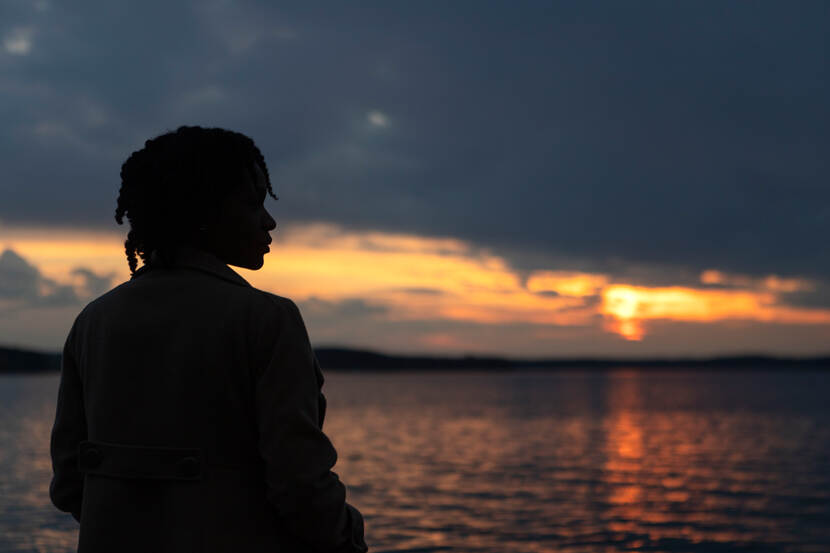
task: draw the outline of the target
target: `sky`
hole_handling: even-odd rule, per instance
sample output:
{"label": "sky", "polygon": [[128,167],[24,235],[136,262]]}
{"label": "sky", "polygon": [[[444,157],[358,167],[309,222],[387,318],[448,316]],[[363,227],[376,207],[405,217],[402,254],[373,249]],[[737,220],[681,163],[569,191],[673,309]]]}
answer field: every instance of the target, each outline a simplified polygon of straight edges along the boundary
{"label": "sky", "polygon": [[130,277],[122,246],[128,230],[113,221],[121,163],[146,140],[185,124],[230,128],[253,138],[265,156],[278,201],[267,200],[277,223],[272,250],[260,272],[234,268],[255,286],[296,300],[315,346],[338,345],[392,352],[560,357],[708,356],[753,353],[802,356],[830,353],[830,255],[825,241],[830,229],[830,74],[827,69],[830,4],[823,2],[241,2],[217,1],[72,3],[8,0],[0,9],[0,344],[58,351],[74,318],[85,304]]}

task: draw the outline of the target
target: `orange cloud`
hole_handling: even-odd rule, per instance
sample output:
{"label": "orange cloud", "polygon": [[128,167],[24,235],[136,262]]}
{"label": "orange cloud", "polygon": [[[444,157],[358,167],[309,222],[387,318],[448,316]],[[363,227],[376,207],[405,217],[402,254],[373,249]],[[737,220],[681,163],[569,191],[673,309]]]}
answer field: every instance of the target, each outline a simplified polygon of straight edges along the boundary
{"label": "orange cloud", "polygon": [[657,287],[653,288],[615,284],[605,288],[602,293],[601,312],[608,317],[607,328],[630,340],[641,340],[644,334],[643,322],[655,319],[698,322],[710,322],[733,319],[753,320],[767,322],[815,324],[830,324],[830,310],[815,310],[790,307],[778,304],[778,295],[771,291],[743,290],[724,290],[698,289],[683,287]]}
{"label": "orange cloud", "polygon": [[129,279],[129,270],[124,252],[125,235],[119,232],[81,231],[73,229],[44,229],[28,227],[9,227],[1,226],[0,231],[0,250],[10,248],[34,265],[46,276],[61,281],[72,280],[72,270],[80,266],[92,268],[98,273],[113,274],[118,282]]}
{"label": "orange cloud", "polygon": [[747,288],[752,288],[774,292],[788,293],[802,291],[810,291],[815,288],[815,284],[811,281],[807,279],[797,278],[786,278],[775,275],[770,275],[763,278],[755,278],[744,275],[733,275],[711,269],[702,272],[700,276],[700,283],[714,285],[722,285]]}
{"label": "orange cloud", "polygon": [[608,277],[602,274],[556,271],[535,271],[528,279],[526,285],[528,290],[532,292],[554,292],[559,295],[566,296],[581,297],[595,295],[608,283]]}
{"label": "orange cloud", "polygon": [[[604,316],[604,330],[634,341],[644,338],[649,320],[712,322],[737,319],[790,324],[830,324],[830,310],[812,310],[784,305],[781,294],[814,289],[814,284],[806,279],[771,276],[759,278],[728,274],[711,268],[699,276],[703,285],[723,285],[729,288],[659,287],[632,286],[622,282],[613,283],[607,274],[551,270],[534,272],[525,280],[502,258],[453,238],[428,238],[402,233],[359,232],[325,224],[296,225],[275,234],[275,242],[261,271],[236,270],[257,287],[301,301],[313,298],[335,302],[357,297],[386,307],[371,316],[395,320],[450,320],[489,324],[522,323],[579,328],[596,328],[597,315]],[[81,265],[102,274],[115,274],[117,283],[130,277],[123,251],[123,229],[106,233],[0,228],[0,246],[10,247],[39,268],[45,276],[64,283],[72,279],[72,270]],[[448,334],[431,335],[431,345],[448,347],[452,344]],[[599,305],[591,299],[599,296]]]}
{"label": "orange cloud", "polygon": [[[383,302],[391,307],[390,315],[398,319],[449,319],[488,323],[525,322],[543,324],[586,324],[592,313],[579,298],[541,296],[523,286],[517,273],[500,257],[473,249],[466,243],[453,239],[425,238],[412,235],[348,232],[330,225],[316,224],[295,227],[280,240],[261,271],[239,271],[256,286],[301,299],[313,296],[330,300],[348,297],[360,297]],[[437,292],[427,294],[411,293],[413,289],[426,289]]]}

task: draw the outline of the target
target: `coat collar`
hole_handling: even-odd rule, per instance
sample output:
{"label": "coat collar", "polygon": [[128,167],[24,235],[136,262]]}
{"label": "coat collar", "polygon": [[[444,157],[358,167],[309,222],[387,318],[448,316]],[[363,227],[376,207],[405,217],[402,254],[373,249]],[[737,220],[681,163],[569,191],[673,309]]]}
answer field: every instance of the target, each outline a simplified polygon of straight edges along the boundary
{"label": "coat collar", "polygon": [[151,251],[150,260],[137,270],[131,278],[133,279],[151,270],[159,268],[184,268],[193,269],[208,273],[220,278],[242,286],[252,287],[246,280],[213,254],[190,246],[183,246],[176,249],[168,266],[156,250]]}

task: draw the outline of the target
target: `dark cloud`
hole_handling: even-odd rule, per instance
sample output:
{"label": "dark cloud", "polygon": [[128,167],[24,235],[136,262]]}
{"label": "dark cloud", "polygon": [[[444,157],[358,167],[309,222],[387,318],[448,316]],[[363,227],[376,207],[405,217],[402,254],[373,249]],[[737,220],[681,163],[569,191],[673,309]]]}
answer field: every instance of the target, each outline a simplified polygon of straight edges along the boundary
{"label": "dark cloud", "polygon": [[826,161],[830,138],[830,74],[826,69],[830,7],[821,2],[730,4],[581,2],[572,4],[471,2],[281,5],[269,3],[186,2],[159,4],[121,1],[95,7],[7,3],[0,10],[0,163],[2,167],[0,219],[8,223],[70,224],[111,228],[120,162],[145,139],[186,122],[226,126],[251,134],[266,154],[280,201],[273,209],[277,219],[331,221],[351,228],[378,229],[460,237],[507,256],[521,271],[552,267],[558,261],[625,274],[627,267],[649,267],[640,277],[654,283],[664,271],[693,277],[709,267],[739,273],[830,276],[830,255],[823,243],[830,230],[830,170]]}
{"label": "dark cloud", "polygon": [[114,274],[99,275],[87,268],[78,267],[71,271],[71,275],[80,279],[80,288],[84,296],[89,297],[96,297],[111,289],[113,285]]}
{"label": "dark cloud", "polygon": [[73,286],[61,284],[42,275],[37,268],[11,249],[6,249],[0,256],[0,299],[9,301],[12,308],[39,306],[58,306],[80,303]]}
{"label": "dark cloud", "polygon": [[353,319],[358,319],[363,317],[372,316],[385,313],[387,310],[386,306],[380,304],[369,302],[360,298],[350,298],[339,300],[328,300],[312,296],[299,304],[303,313],[311,317]]}
{"label": "dark cloud", "polygon": [[535,293],[535,294],[543,297],[557,297],[561,295],[557,292],[552,290],[544,290],[536,292]]}
{"label": "dark cloud", "polygon": [[6,249],[0,256],[0,300],[6,300],[12,308],[48,306],[49,307],[76,304],[80,301],[72,285],[61,284],[42,275],[38,269],[20,256],[14,250]]}
{"label": "dark cloud", "polygon": [[98,295],[111,288],[114,275],[99,275],[86,268],[75,268],[71,274],[79,279],[77,283],[61,283],[43,275],[38,268],[11,249],[5,249],[0,256],[0,300],[3,304],[0,314],[6,311],[15,311],[35,307],[59,307],[81,305],[83,301]]}
{"label": "dark cloud", "polygon": [[11,249],[6,249],[0,256],[0,298],[7,299],[33,298],[39,296],[38,283],[40,276],[39,271]]}
{"label": "dark cloud", "polygon": [[814,282],[814,287],[809,290],[801,290],[793,292],[781,294],[781,302],[787,305],[798,307],[803,307],[813,309],[830,309],[830,282],[826,281]]}
{"label": "dark cloud", "polygon": [[420,295],[433,296],[442,295],[447,293],[443,290],[435,288],[423,287],[409,287],[399,290],[405,293],[415,295]]}

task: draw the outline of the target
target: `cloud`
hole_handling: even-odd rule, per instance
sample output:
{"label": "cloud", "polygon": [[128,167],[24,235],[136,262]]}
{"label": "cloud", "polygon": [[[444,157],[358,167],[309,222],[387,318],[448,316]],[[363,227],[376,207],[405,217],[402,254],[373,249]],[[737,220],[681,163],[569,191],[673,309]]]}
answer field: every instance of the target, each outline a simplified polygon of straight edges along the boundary
{"label": "cloud", "polygon": [[422,295],[433,296],[437,295],[441,295],[445,293],[443,290],[437,288],[423,287],[406,287],[399,290],[405,294]]}
{"label": "cloud", "polygon": [[[263,150],[281,201],[275,209],[281,221],[324,221],[352,229],[453,237],[495,252],[520,272],[567,270],[616,276],[648,266],[636,283],[654,285],[694,282],[701,271],[715,267],[728,274],[830,279],[830,255],[823,243],[830,230],[827,156],[830,75],[825,71],[827,11],[817,3],[784,12],[772,5],[730,6],[713,19],[709,8],[695,4],[632,6],[600,2],[567,6],[482,4],[473,12],[425,3],[317,8],[258,2],[110,4],[102,8],[54,4],[47,10],[4,6],[0,12],[4,52],[0,82],[0,164],[4,169],[0,218],[15,223],[111,228],[120,163],[148,138],[184,123],[227,126],[250,134]],[[145,29],[153,27],[154,39],[148,43]]]}
{"label": "cloud", "polygon": [[361,298],[348,298],[337,300],[326,300],[315,296],[311,296],[300,303],[304,313],[312,317],[336,317],[344,321],[352,318],[373,317],[387,312],[388,308],[382,304],[369,302]]}
{"label": "cloud", "polygon": [[266,47],[278,46],[279,42],[296,40],[299,35],[298,30],[276,13],[262,4],[250,3],[243,10],[234,2],[212,1],[194,3],[193,8],[194,13],[213,36],[217,37],[225,47],[227,53],[233,56],[245,55],[257,46]]}
{"label": "cloud", "polygon": [[783,278],[776,275],[770,275],[762,277],[755,277],[747,275],[728,274],[712,269],[701,272],[700,278],[701,284],[725,287],[752,288],[772,292],[784,293],[807,292],[815,290],[816,284],[808,279],[798,278]]}
{"label": "cloud", "polygon": [[40,306],[58,306],[78,303],[79,299],[74,288],[70,285],[62,284],[43,276],[40,271],[11,249],[6,249],[0,256],[0,300],[4,301],[5,306],[13,308]]}
{"label": "cloud", "polygon": [[648,322],[654,320],[670,320],[700,322],[710,322],[732,320],[742,320],[789,324],[810,324],[823,326],[830,325],[830,309],[812,309],[789,305],[781,294],[783,290],[770,286],[769,282],[780,283],[780,279],[767,278],[763,288],[699,289],[676,286],[672,287],[639,287],[622,284],[614,284],[603,289],[601,311],[606,317],[606,328],[621,335],[630,340],[642,340]]}
{"label": "cloud", "polygon": [[[59,351],[74,319],[85,303],[110,289],[115,279],[114,273],[104,274],[85,267],[75,267],[55,278],[47,277],[40,268],[9,247],[0,254],[0,345]],[[71,250],[63,250],[64,257],[67,251],[79,253]]]}
{"label": "cloud", "polygon": [[563,271],[539,271],[531,274],[524,285],[529,291],[539,294],[547,294],[576,297],[595,296],[602,288],[608,284],[608,277],[601,274],[578,273]]}
{"label": "cloud", "polygon": [[[315,296],[311,296],[298,301],[298,305],[309,332],[312,342],[316,345],[323,343],[334,343],[355,345],[354,338],[362,333],[368,332],[378,324],[389,311],[390,307],[379,301],[368,301],[362,298],[347,298],[332,300],[323,299]],[[385,338],[382,332],[375,335],[373,339],[383,342]],[[362,340],[370,339],[367,334],[362,334]]]}
{"label": "cloud", "polygon": [[113,275],[99,275],[90,269],[79,267],[71,271],[70,282],[60,282],[44,276],[38,268],[11,249],[7,248],[0,255],[0,301],[2,306],[0,313],[39,307],[59,307],[79,305],[84,301],[102,293],[111,287]]}
{"label": "cloud", "polygon": [[[299,304],[315,345],[336,344],[388,350],[499,353],[529,356],[558,355],[631,355],[731,353],[762,350],[771,353],[804,354],[822,351],[830,322],[827,282],[768,275],[754,278],[718,270],[681,285],[635,284],[606,273],[563,270],[539,271],[522,276],[500,257],[484,254],[465,242],[396,234],[362,233],[327,225],[303,225],[276,236],[273,251],[260,271],[239,270],[255,287],[291,297]],[[55,348],[85,301],[110,289],[116,276],[129,279],[124,262],[122,236],[21,231],[5,226],[0,230],[11,247],[0,255],[0,334],[3,340]],[[772,340],[770,327],[778,333]]]}
{"label": "cloud", "polygon": [[32,38],[33,32],[31,28],[25,27],[19,27],[13,29],[5,35],[3,42],[3,46],[7,53],[14,55],[27,55],[31,51],[32,45]]}
{"label": "cloud", "polygon": [[0,298],[7,299],[28,299],[36,297],[40,294],[38,283],[40,276],[38,269],[28,263],[11,249],[6,249],[0,256]]}
{"label": "cloud", "polygon": [[72,270],[70,274],[76,278],[76,282],[73,286],[77,289],[82,297],[96,297],[111,289],[113,285],[114,274],[99,275],[87,268],[79,267]]}
{"label": "cloud", "polygon": [[384,128],[388,127],[390,125],[390,121],[387,115],[380,111],[376,110],[372,110],[367,113],[367,120],[373,127]]}

